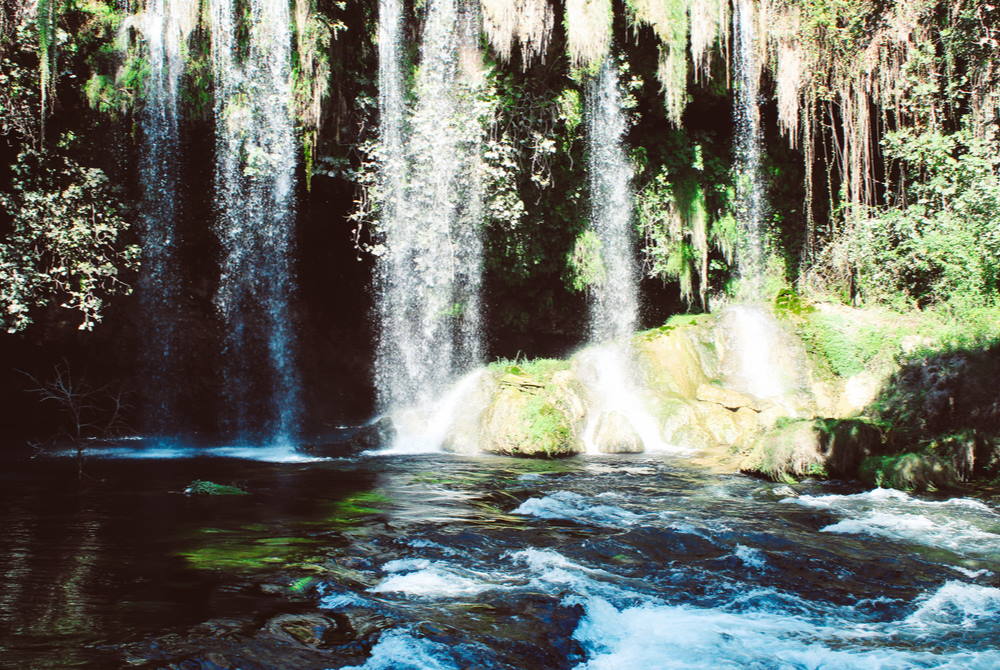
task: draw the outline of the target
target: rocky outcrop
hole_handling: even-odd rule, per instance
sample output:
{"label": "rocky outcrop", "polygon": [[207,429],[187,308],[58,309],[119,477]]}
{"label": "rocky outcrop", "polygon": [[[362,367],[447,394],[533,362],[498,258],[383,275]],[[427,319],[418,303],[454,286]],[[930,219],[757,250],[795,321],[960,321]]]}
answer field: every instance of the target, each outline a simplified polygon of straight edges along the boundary
{"label": "rocky outcrop", "polygon": [[[463,393],[462,410],[455,416],[446,448],[465,443],[488,453],[553,458],[591,451],[610,454],[643,452],[652,444],[687,451],[700,461],[757,474],[779,481],[806,476],[857,477],[862,470],[871,482],[911,488],[939,487],[980,473],[1000,471],[1000,443],[987,428],[1000,403],[988,404],[977,396],[966,402],[952,378],[939,370],[966,369],[949,358],[939,365],[904,368],[892,378],[885,367],[839,376],[832,368],[847,368],[854,359],[833,348],[844,360],[823,359],[818,345],[763,308],[743,306],[712,315],[678,317],[659,328],[636,335],[630,343],[584,349],[566,361],[534,361],[491,365],[479,378],[476,388]],[[899,455],[899,438],[911,441],[912,435],[895,429],[915,421],[884,421],[885,407],[952,428],[954,409],[939,399],[957,398],[972,408],[987,407],[967,431],[953,430],[924,451],[938,456]],[[865,415],[866,411],[894,428],[885,435]],[[615,396],[625,376],[633,386],[625,399]],[[620,367],[607,384],[609,360]]]}
{"label": "rocky outcrop", "polygon": [[865,460],[884,452],[883,438],[878,428],[861,419],[807,419],[781,422],[775,427],[760,435],[742,455],[740,469],[747,472],[761,474],[776,481],[808,476],[854,477]]}
{"label": "rocky outcrop", "polygon": [[541,371],[535,375],[510,371],[495,373],[496,391],[480,417],[479,426],[479,446],[484,451],[497,454],[554,458],[581,453],[583,449],[580,438],[586,413],[583,395],[578,383],[568,370]]}

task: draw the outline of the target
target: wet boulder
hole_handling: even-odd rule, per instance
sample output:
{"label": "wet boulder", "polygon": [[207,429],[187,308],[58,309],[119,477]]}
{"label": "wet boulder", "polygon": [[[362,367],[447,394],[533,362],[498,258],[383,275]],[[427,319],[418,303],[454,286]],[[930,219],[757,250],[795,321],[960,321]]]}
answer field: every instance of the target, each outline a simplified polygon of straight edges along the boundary
{"label": "wet boulder", "polygon": [[568,370],[538,373],[534,375],[510,371],[499,374],[496,383],[496,390],[481,416],[479,443],[483,451],[496,454],[553,458],[581,453],[584,449],[580,438],[586,413],[586,407],[579,384]]}
{"label": "wet boulder", "polygon": [[760,435],[743,455],[740,465],[742,471],[763,475],[775,481],[781,481],[806,476],[857,478],[862,461],[885,451],[882,435],[878,428],[861,419],[806,419],[780,422],[772,429]]}
{"label": "wet boulder", "polygon": [[594,441],[597,448],[601,453],[613,454],[632,453],[642,453],[644,449],[642,440],[630,422],[621,412],[614,410],[604,411],[598,418],[594,434]]}

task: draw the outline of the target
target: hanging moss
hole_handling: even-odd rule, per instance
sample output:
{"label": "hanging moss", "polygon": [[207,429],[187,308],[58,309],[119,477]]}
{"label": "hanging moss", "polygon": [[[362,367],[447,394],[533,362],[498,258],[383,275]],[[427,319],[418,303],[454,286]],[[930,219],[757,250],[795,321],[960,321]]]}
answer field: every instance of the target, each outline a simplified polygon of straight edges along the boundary
{"label": "hanging moss", "polygon": [[576,68],[593,69],[600,65],[610,50],[612,34],[612,4],[610,0],[566,0],[564,24],[567,38],[567,51],[571,66]]}

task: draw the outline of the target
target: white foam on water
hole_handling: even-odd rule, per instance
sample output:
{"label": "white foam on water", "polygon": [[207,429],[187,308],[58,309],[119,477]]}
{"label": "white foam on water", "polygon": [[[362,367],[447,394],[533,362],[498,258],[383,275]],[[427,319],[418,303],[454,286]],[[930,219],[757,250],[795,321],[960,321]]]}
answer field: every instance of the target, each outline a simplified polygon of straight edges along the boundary
{"label": "white foam on water", "polygon": [[1000,536],[980,530],[970,523],[959,520],[938,521],[923,515],[899,514],[880,512],[870,512],[858,518],[845,520],[823,527],[822,532],[845,534],[863,534],[947,549],[960,554],[982,554],[1000,557]]}
{"label": "white foam on water", "polygon": [[766,555],[759,549],[738,544],[734,550],[733,555],[741,561],[746,566],[757,570],[761,570],[767,567],[767,562]]}
{"label": "white foam on water", "polygon": [[348,592],[346,593],[335,593],[322,596],[318,603],[318,607],[322,609],[334,610],[341,609],[348,607],[365,605],[368,601],[364,598],[354,593]]}
{"label": "white foam on water", "polygon": [[923,626],[972,628],[977,627],[986,622],[992,622],[995,629],[1000,628],[997,624],[997,618],[1000,614],[1000,589],[950,580],[935,592],[924,597],[919,602],[919,607],[905,620],[906,624]]}
{"label": "white foam on water", "polygon": [[989,577],[994,576],[995,573],[987,569],[982,569],[974,570],[962,567],[963,566],[952,566],[953,569],[971,579],[977,579],[981,577]]}
{"label": "white foam on water", "polygon": [[603,570],[585,567],[552,550],[529,547],[523,550],[508,554],[514,564],[524,566],[526,571],[527,587],[545,592],[560,592],[568,589],[578,594],[615,599],[649,598],[635,591],[618,586],[614,582],[622,579]]}
{"label": "white foam on water", "polygon": [[440,598],[467,597],[500,587],[481,579],[479,575],[470,576],[471,572],[443,562],[432,561],[425,559],[398,559],[386,563],[383,567],[384,572],[394,573],[368,591],[375,593],[397,593],[417,597]]}
{"label": "white foam on water", "polygon": [[976,499],[964,498],[954,498],[940,501],[919,499],[897,489],[877,488],[869,491],[855,494],[841,495],[834,494],[821,496],[802,495],[796,498],[785,498],[780,502],[794,502],[805,506],[828,509],[833,508],[891,503],[895,503],[930,509],[950,508],[965,509],[1000,517],[995,510],[985,503]]}
{"label": "white foam on water", "polygon": [[408,632],[400,630],[391,630],[381,635],[377,644],[372,648],[370,657],[363,665],[345,667],[340,670],[459,670],[450,654],[446,645],[412,635]]}
{"label": "white foam on water", "polygon": [[820,531],[831,533],[865,535],[949,550],[960,555],[995,560],[1000,558],[1000,516],[989,506],[978,500],[961,498],[938,501],[920,499],[894,489],[876,489],[868,492],[849,495],[805,496],[781,500],[812,508],[828,510],[843,517],[840,521],[823,527]]}
{"label": "white foam on water", "polygon": [[568,491],[558,491],[541,498],[529,498],[511,513],[545,519],[563,519],[613,527],[621,525],[633,525],[641,520],[643,516],[615,506],[592,504],[582,495]]}
{"label": "white foam on water", "polygon": [[[946,652],[920,650],[918,644],[927,632],[940,632],[940,627],[919,632],[907,625],[913,617],[926,618],[924,611],[938,612],[945,601],[949,607],[961,602],[961,611],[974,618],[963,620],[966,628],[997,612],[991,594],[969,594],[958,586],[945,585],[903,623],[871,624],[832,619],[817,622],[803,616],[757,611],[733,613],[717,609],[675,605],[651,605],[617,607],[603,597],[567,597],[566,604],[581,604],[586,612],[573,635],[588,654],[588,660],[576,666],[577,670],[613,670],[648,667],[662,669],[730,668],[771,668],[869,670],[908,670],[912,668],[947,668],[955,670],[985,670],[1000,667],[1000,651],[989,647],[990,633],[983,634],[984,649]],[[918,633],[898,646],[892,644],[900,634]],[[958,599],[952,591],[962,591]]]}

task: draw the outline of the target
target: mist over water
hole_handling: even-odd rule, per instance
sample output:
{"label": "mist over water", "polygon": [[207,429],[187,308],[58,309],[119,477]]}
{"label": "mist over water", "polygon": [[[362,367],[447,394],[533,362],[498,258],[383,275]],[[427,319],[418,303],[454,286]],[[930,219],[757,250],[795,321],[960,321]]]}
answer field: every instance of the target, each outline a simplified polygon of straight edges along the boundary
{"label": "mist over water", "polygon": [[250,29],[244,55],[237,41],[236,4],[230,0],[210,1],[213,69],[215,84],[216,160],[215,168],[216,228],[223,250],[216,304],[226,330],[222,364],[227,397],[223,419],[227,432],[244,440],[259,440],[287,444],[294,441],[298,430],[300,395],[291,300],[295,290],[291,259],[294,227],[297,143],[292,117],[290,13],[288,3],[277,0],[251,0],[247,6]]}

